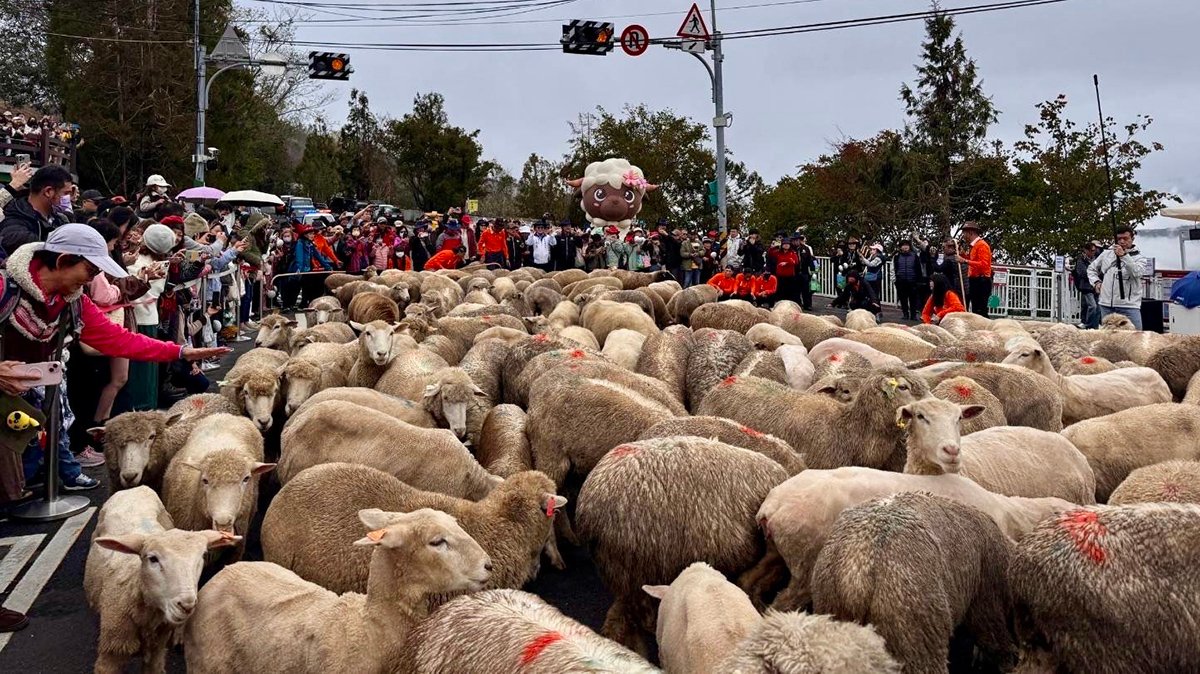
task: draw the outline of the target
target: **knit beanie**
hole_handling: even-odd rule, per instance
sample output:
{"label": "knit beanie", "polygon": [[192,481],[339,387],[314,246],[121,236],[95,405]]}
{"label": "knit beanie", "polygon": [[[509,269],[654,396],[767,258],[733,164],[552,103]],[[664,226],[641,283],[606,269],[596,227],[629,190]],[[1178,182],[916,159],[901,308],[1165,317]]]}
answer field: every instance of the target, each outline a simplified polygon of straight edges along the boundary
{"label": "knit beanie", "polygon": [[184,228],[184,232],[187,236],[194,237],[208,230],[209,225],[205,218],[196,213],[190,213],[183,219]]}
{"label": "knit beanie", "polygon": [[154,253],[161,255],[166,255],[176,246],[176,237],[175,232],[165,225],[159,224],[152,224],[144,231],[142,239],[144,246]]}

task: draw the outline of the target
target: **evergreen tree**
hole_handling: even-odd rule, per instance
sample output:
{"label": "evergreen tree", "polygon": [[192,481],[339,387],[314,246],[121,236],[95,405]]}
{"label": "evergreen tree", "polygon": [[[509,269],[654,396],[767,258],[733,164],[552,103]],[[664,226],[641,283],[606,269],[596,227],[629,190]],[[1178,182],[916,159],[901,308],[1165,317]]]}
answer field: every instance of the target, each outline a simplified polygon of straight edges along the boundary
{"label": "evergreen tree", "polygon": [[967,56],[961,34],[954,35],[955,24],[952,17],[939,11],[925,21],[926,38],[923,44],[923,62],[915,67],[919,76],[914,86],[902,85],[900,95],[911,121],[906,129],[913,148],[927,156],[927,172],[941,200],[941,207],[937,217],[941,234],[948,237],[954,216],[951,210],[951,194],[954,184],[955,165],[976,153],[986,135],[988,126],[996,121],[998,114],[989,97],[984,94],[974,61]]}

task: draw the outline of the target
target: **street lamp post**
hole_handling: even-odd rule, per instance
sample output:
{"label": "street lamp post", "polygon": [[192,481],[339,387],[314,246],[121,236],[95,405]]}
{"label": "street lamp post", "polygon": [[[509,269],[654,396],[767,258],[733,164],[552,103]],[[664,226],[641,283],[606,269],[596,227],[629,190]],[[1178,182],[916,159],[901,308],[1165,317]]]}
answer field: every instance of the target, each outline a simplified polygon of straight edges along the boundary
{"label": "street lamp post", "polygon": [[205,144],[205,135],[206,113],[212,84],[219,75],[229,70],[250,67],[260,67],[265,74],[274,76],[283,74],[290,63],[281,55],[272,53],[265,55],[259,59],[232,63],[225,65],[213,73],[198,91],[199,101],[197,117],[196,152],[194,157],[195,167],[194,185],[199,186],[204,186],[206,162],[212,158],[207,155]]}

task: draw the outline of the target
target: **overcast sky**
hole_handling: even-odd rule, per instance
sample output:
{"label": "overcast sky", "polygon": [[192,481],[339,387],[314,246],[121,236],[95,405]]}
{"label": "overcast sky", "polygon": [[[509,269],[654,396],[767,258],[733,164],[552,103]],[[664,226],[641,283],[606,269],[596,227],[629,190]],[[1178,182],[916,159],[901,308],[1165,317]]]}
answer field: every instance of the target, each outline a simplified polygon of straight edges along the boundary
{"label": "overcast sky", "polygon": [[[1148,138],[1163,142],[1167,149],[1147,163],[1141,175],[1145,186],[1176,192],[1189,201],[1200,199],[1200,177],[1195,169],[1200,150],[1200,88],[1196,87],[1198,54],[1194,31],[1200,23],[1200,3],[1195,0],[1072,0],[1059,4],[957,17],[958,27],[1001,116],[990,133],[1011,143],[1036,116],[1035,104],[1063,92],[1070,98],[1069,115],[1082,123],[1096,118],[1091,75],[1099,72],[1106,113],[1123,122],[1142,112],[1156,119]],[[350,86],[367,91],[374,111],[397,117],[407,112],[416,92],[439,91],[445,96],[451,122],[480,131],[485,153],[516,174],[531,151],[557,159],[565,153],[569,121],[599,105],[615,111],[628,102],[673,109],[698,120],[712,120],[707,74],[692,57],[656,46],[637,59],[616,51],[604,57],[570,55],[555,51],[515,53],[434,53],[369,51],[347,47],[354,68],[351,83],[329,85],[337,96],[325,115],[336,124],[343,120]],[[904,123],[898,87],[913,78],[924,27],[918,22],[725,42],[725,102],[736,118],[726,137],[734,155],[771,182],[827,149],[839,137],[863,138]],[[297,38],[334,44],[414,42],[429,43],[553,43],[561,36],[560,20],[611,18],[619,32],[631,22],[645,25],[653,38],[673,36],[691,3],[686,0],[582,0],[501,20],[493,25],[416,26],[370,20],[337,25],[303,24]],[[724,32],[919,11],[929,6],[924,0],[813,0],[783,4],[778,0],[718,0],[718,23]],[[350,16],[386,17],[361,8],[411,3],[419,0],[362,0],[356,9],[305,10],[310,18],[342,20]],[[978,4],[988,0],[947,0],[945,8]],[[262,8],[270,7],[255,0],[238,0]],[[733,9],[770,3],[776,6]]]}

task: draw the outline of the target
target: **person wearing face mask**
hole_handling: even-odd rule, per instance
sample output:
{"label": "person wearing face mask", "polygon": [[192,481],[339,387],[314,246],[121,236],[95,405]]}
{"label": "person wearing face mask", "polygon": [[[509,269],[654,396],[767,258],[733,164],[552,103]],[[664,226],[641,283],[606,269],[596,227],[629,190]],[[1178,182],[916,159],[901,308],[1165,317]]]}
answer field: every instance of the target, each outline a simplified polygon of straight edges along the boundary
{"label": "person wearing face mask", "polygon": [[160,205],[170,201],[167,191],[170,185],[161,175],[155,174],[148,177],[143,194],[138,201],[138,215],[142,217],[152,217]]}
{"label": "person wearing face mask", "polygon": [[435,241],[430,235],[428,221],[417,222],[414,229],[415,233],[409,240],[409,253],[413,271],[422,271],[426,263],[436,252]]}
{"label": "person wearing face mask", "polygon": [[721,246],[720,257],[720,262],[723,267],[733,264],[742,265],[742,248],[744,241],[740,236],[740,231],[735,227],[730,229],[727,238]]}
{"label": "person wearing face mask", "polygon": [[0,223],[0,247],[6,257],[23,244],[45,240],[51,230],[58,225],[54,210],[61,197],[70,193],[73,187],[71,174],[62,166],[50,165],[38,169],[29,180],[29,194],[9,204],[4,211],[4,219]]}

